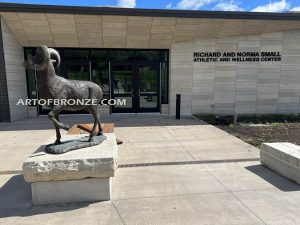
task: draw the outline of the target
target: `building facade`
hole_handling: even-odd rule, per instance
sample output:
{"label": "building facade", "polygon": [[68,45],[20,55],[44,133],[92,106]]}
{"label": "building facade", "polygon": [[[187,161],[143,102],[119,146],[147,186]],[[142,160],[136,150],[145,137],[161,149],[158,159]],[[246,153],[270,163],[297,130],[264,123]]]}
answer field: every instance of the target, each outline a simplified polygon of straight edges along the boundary
{"label": "building facade", "polygon": [[126,99],[126,106],[113,107],[101,106],[103,113],[112,113],[127,112],[131,113],[156,112],[166,114],[175,114],[176,102],[176,94],[181,94],[181,111],[182,115],[201,114],[278,114],[299,113],[300,85],[300,13],[268,13],[222,12],[172,10],[158,10],[99,7],[74,7],[10,4],[0,3],[1,26],[0,39],[0,122],[11,121],[48,112],[44,107],[16,105],[19,99],[38,98],[35,81],[35,71],[26,71],[21,64],[29,54],[34,54],[35,46],[44,45],[57,49],[62,57],[62,64],[57,74],[71,79],[90,80],[101,86],[107,98]]}

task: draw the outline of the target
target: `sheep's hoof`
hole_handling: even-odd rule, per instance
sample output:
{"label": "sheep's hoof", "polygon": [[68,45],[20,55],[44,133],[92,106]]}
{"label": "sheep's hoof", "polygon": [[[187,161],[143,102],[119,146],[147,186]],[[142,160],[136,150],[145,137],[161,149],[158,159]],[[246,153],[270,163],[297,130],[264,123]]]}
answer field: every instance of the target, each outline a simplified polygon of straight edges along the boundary
{"label": "sheep's hoof", "polygon": [[91,142],[93,140],[93,136],[90,136],[88,140],[88,142]]}
{"label": "sheep's hoof", "polygon": [[58,145],[62,143],[58,138],[54,143],[54,145]]}

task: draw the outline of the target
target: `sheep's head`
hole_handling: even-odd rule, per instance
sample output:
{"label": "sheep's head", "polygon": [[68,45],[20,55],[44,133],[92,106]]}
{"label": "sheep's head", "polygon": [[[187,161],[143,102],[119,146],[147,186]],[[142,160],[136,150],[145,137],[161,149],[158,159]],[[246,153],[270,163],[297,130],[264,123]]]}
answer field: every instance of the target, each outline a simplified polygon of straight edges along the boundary
{"label": "sheep's head", "polygon": [[27,61],[26,60],[23,64],[26,69],[33,69],[38,71],[42,71],[46,69],[47,67],[52,64],[57,68],[59,67],[60,63],[61,62],[59,53],[54,49],[50,48],[49,48],[46,46],[43,45],[38,47],[37,46],[36,55],[34,56],[29,55]]}

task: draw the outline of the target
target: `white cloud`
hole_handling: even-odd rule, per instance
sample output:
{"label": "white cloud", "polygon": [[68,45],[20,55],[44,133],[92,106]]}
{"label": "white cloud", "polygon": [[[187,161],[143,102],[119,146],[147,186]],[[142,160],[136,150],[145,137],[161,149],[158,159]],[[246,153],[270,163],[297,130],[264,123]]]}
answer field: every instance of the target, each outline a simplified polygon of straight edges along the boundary
{"label": "white cloud", "polygon": [[221,1],[223,2],[218,3],[213,9],[215,10],[226,11],[244,11],[237,3],[233,1],[225,2]]}
{"label": "white cloud", "polygon": [[118,7],[131,8],[135,8],[136,6],[136,0],[118,0],[117,5]]}
{"label": "white cloud", "polygon": [[279,12],[287,10],[290,8],[290,4],[285,1],[287,0],[279,0],[281,1],[274,2],[270,2],[269,4],[258,6],[250,11],[254,12]]}
{"label": "white cloud", "polygon": [[166,6],[166,9],[172,9],[172,3],[168,3]]}
{"label": "white cloud", "polygon": [[[181,0],[176,4],[175,8],[182,9],[190,9],[195,10],[200,8],[205,5],[207,5],[213,2],[218,1],[216,0]],[[170,6],[169,4],[166,6]]]}
{"label": "white cloud", "polygon": [[294,7],[288,11],[300,11],[300,6],[296,6],[298,7]]}

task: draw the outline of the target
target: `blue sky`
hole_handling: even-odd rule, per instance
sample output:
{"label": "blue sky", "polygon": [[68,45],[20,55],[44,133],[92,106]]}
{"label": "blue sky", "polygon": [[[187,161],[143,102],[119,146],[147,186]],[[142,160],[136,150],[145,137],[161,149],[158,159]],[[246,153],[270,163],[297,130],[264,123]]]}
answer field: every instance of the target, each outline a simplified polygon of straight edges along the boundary
{"label": "blue sky", "polygon": [[11,1],[7,1],[5,2],[18,3],[45,4],[60,5],[90,6],[113,6],[133,8],[147,8],[170,9],[181,9],[204,10],[232,11],[240,11],[273,12],[296,11],[300,11],[300,0],[158,0],[100,0],[91,0],[87,1],[79,0],[15,0]]}

